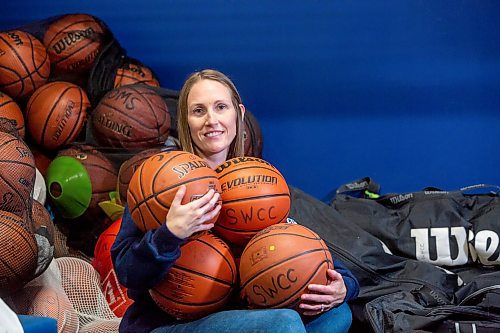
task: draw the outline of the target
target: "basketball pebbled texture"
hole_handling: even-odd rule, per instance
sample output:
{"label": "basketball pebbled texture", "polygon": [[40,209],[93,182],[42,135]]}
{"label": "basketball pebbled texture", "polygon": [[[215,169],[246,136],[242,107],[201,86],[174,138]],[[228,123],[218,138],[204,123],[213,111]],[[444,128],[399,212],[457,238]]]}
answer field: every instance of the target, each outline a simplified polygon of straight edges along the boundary
{"label": "basketball pebbled texture", "polygon": [[171,118],[167,105],[165,101],[161,96],[143,84],[118,87],[108,92],[99,102],[92,114],[92,133],[96,141],[102,146],[125,148],[149,148],[164,144],[170,132]]}
{"label": "basketball pebbled texture", "polygon": [[26,32],[18,30],[12,30],[0,33],[0,90],[6,93],[15,100],[29,97],[33,91],[42,85],[45,84],[50,74],[50,61],[46,49],[42,43],[32,35]]}
{"label": "basketball pebbled texture", "polygon": [[324,241],[313,231],[303,226],[296,224],[287,224],[283,223],[266,228],[254,236],[246,246],[241,256],[239,268],[241,290],[240,295],[252,308],[294,308],[298,310],[297,306],[300,302],[300,297],[307,289],[308,284],[321,284],[325,286],[328,282],[327,269],[333,269],[333,261],[330,253]]}
{"label": "basketball pebbled texture", "polygon": [[181,247],[181,254],[163,281],[153,288],[150,293],[157,305],[166,312],[180,319],[195,319],[221,309],[228,301],[236,285],[237,279],[237,272],[234,260],[229,248],[221,239],[208,232],[199,237],[189,241]]}

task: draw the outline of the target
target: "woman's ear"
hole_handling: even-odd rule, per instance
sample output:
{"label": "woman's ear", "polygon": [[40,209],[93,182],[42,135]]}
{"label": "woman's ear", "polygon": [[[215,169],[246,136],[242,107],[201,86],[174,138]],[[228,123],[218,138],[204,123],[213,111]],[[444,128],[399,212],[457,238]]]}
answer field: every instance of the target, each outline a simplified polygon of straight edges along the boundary
{"label": "woman's ear", "polygon": [[239,106],[241,113],[241,118],[244,119],[245,112],[246,110],[244,105],[243,104],[239,104]]}

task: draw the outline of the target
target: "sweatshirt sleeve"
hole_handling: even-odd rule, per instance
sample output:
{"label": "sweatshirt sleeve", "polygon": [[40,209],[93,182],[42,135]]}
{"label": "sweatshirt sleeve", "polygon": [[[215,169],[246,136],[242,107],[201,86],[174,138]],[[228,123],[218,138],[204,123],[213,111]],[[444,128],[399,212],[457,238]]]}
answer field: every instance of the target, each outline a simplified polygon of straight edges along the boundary
{"label": "sweatshirt sleeve", "polygon": [[171,233],[164,223],[158,229],[150,230],[145,233],[138,229],[133,221],[128,207],[125,207],[124,213],[122,219],[121,227],[111,249],[111,256],[118,279],[125,287],[140,290],[145,290],[150,289],[156,285],[161,281],[180,255],[180,246],[185,242]]}
{"label": "sweatshirt sleeve", "polygon": [[344,301],[346,302],[356,298],[358,296],[360,288],[358,280],[356,278],[349,269],[345,266],[343,262],[335,258],[333,262],[335,271],[336,271],[342,275],[347,291],[346,296]]}

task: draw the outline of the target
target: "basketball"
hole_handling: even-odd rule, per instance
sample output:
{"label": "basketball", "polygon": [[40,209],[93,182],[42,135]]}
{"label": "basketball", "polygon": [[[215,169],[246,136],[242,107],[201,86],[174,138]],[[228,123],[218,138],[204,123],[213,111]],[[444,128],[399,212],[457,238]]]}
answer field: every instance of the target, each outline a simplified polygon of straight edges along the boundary
{"label": "basketball", "polygon": [[28,131],[35,142],[44,148],[51,150],[58,149],[73,142],[79,135],[83,127],[86,117],[86,111],[90,104],[85,91],[77,85],[70,83],[61,81],[57,81],[46,84],[37,89],[29,99],[26,109],[26,118]]}
{"label": "basketball", "polygon": [[126,204],[127,200],[127,194],[129,183],[131,179],[133,174],[145,160],[155,154],[160,153],[161,148],[157,147],[158,148],[153,148],[147,149],[138,153],[122,163],[118,172],[117,190],[119,194],[120,200],[122,204]]}
{"label": "basketball", "polygon": [[13,303],[18,314],[48,317],[53,318],[57,320],[57,333],[73,333],[77,332],[79,327],[78,314],[62,288],[53,286],[48,284],[46,285],[29,285],[27,286],[11,297]]}
{"label": "basketball", "polygon": [[239,267],[241,291],[240,295],[252,308],[295,308],[299,310],[297,306],[300,302],[300,298],[303,293],[307,293],[307,285],[312,284],[321,284],[325,286],[328,282],[327,269],[333,269],[333,263],[331,255],[325,243],[315,232],[301,225],[285,223],[268,227],[254,236],[246,246],[242,254]]}
{"label": "basketball", "polygon": [[191,240],[181,246],[181,254],[163,281],[150,290],[151,297],[161,309],[177,318],[184,319],[195,319],[221,309],[228,301],[236,285],[237,279],[237,273],[235,263],[228,246],[219,238],[208,232],[199,237]]}
{"label": "basketball", "polygon": [[4,297],[18,290],[28,282],[31,281],[34,276],[37,265],[38,251],[37,244],[33,235],[22,226],[23,222],[22,218],[9,212],[4,211],[0,211],[0,297]]}
{"label": "basketball", "polygon": [[285,179],[275,167],[266,161],[255,157],[238,157],[225,162],[216,169],[221,186],[222,207],[214,231],[226,241],[235,245],[243,246],[259,231],[273,224],[284,222],[288,216],[290,208],[290,193]]}
{"label": "basketball", "polygon": [[73,145],[65,149],[61,150],[49,166],[46,179],[49,197],[52,201],[60,210],[63,216],[67,218],[76,218],[83,214],[87,208],[95,208],[100,201],[109,200],[109,192],[114,191],[116,187],[117,173],[115,166],[110,159],[93,147],[89,145]]}
{"label": "basketball", "polygon": [[23,98],[28,96],[36,89],[46,82],[50,74],[50,61],[45,47],[41,42],[29,33],[18,30],[13,30],[0,33],[0,90],[6,93],[11,97],[15,99]]}
{"label": "basketball", "polygon": [[0,117],[0,132],[2,132],[10,134],[16,137],[19,137],[19,133],[16,127],[15,123],[16,122],[11,119]]}
{"label": "basketball", "polygon": [[99,274],[100,280],[100,285],[103,293],[110,308],[117,317],[123,317],[126,310],[133,302],[127,295],[127,288],[121,285],[117,277],[113,264],[111,256],[111,248],[119,231],[121,224],[121,218],[114,222],[100,235],[95,247],[94,253],[94,257],[91,263],[92,265]]}
{"label": "basketball", "polygon": [[102,42],[104,32],[104,28],[98,20],[92,16],[85,14],[69,14],[61,17],[49,25],[44,36],[43,43],[47,49],[51,62],[56,72],[69,73],[81,73],[86,72],[91,69],[97,56],[103,47]]}
{"label": "basketball", "polygon": [[[127,196],[127,201],[133,219],[138,228],[144,232],[150,229],[156,229],[165,223],[168,211],[178,189],[182,185],[186,185],[186,191],[182,204],[198,199],[212,189],[220,193],[220,185],[215,171],[210,168],[203,159],[193,154],[182,151],[168,151],[154,155],[145,160],[133,175],[130,181]],[[214,223],[216,218],[205,223]]]}
{"label": "basketball", "polygon": [[54,255],[54,243],[55,227],[48,211],[42,204],[35,200],[32,207],[32,217],[34,232],[38,247],[38,256],[36,274],[34,275],[38,276],[44,272],[48,267],[52,260]]}
{"label": "basketball", "polygon": [[39,170],[43,177],[47,176],[46,175],[46,172],[53,158],[53,154],[48,155],[48,153],[53,153],[40,148],[35,145],[31,144],[29,144],[29,148],[33,154],[36,168]]}
{"label": "basketball", "polygon": [[93,253],[95,244],[101,232],[112,222],[99,205],[100,202],[110,200],[109,193],[116,190],[117,174],[116,168],[111,160],[92,146],[86,145],[73,145],[68,148],[60,151],[56,158],[52,161],[48,168],[46,178],[48,198],[53,205],[55,215],[59,220],[60,224],[67,230],[68,241],[70,245],[87,253]]}
{"label": "basketball", "polygon": [[143,85],[133,85],[120,87],[109,91],[99,102],[93,111],[92,116],[92,133],[96,141],[103,146],[126,148],[147,148],[162,145],[168,137],[170,130],[171,120],[169,111],[166,102],[159,94]]}
{"label": "basketball", "polygon": [[150,86],[159,87],[160,85],[157,79],[151,70],[147,67],[143,65],[139,64],[130,63],[126,63],[121,66],[117,68],[114,82],[114,88],[117,88],[121,86],[140,83],[145,84]]}
{"label": "basketball", "polygon": [[25,137],[25,126],[24,117],[22,112],[18,105],[12,98],[7,95],[0,92],[0,118],[5,118],[11,120],[14,124],[20,137],[23,138]]}
{"label": "basketball", "polygon": [[24,218],[31,219],[31,209],[32,201],[31,194],[34,188],[36,173],[33,155],[25,143],[20,139],[10,134],[0,131],[0,210],[10,212]]}

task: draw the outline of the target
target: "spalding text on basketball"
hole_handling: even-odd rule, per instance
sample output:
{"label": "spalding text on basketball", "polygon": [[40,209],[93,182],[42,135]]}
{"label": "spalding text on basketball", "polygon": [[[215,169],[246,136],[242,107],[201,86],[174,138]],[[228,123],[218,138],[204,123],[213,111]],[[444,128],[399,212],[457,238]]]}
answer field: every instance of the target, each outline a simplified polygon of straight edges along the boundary
{"label": "spalding text on basketball", "polygon": [[218,166],[215,170],[218,174],[222,172],[227,168],[232,165],[235,165],[239,163],[251,161],[259,162],[265,164],[270,167],[274,169],[276,169],[273,165],[268,162],[258,158],[250,157],[239,157],[229,160],[225,161],[224,163]]}
{"label": "spalding text on basketball", "polygon": [[232,225],[236,224],[240,222],[247,224],[253,221],[255,216],[258,221],[265,221],[274,220],[278,217],[274,214],[275,206],[271,206],[263,208],[256,209],[254,215],[254,207],[250,206],[248,210],[239,209],[237,212],[234,208],[229,208],[225,210],[225,214],[227,218],[227,223]]}
{"label": "spalding text on basketball", "polygon": [[89,39],[93,38],[96,33],[94,29],[90,27],[86,28],[88,29],[82,30],[69,32],[63,37],[56,42],[52,47],[56,54],[61,54],[66,48],[79,41],[83,39]]}
{"label": "spalding text on basketball", "polygon": [[262,184],[273,185],[277,185],[278,181],[277,177],[265,175],[251,175],[246,177],[235,178],[221,184],[221,188],[222,192],[224,192],[233,188],[238,188],[236,187],[244,186],[248,188],[255,188],[257,185]]}
{"label": "spalding text on basketball", "polygon": [[23,158],[32,156],[32,154],[30,150],[25,148],[26,147],[21,146],[17,146],[14,148],[18,151],[20,159],[21,158]]}
{"label": "spalding text on basketball", "polygon": [[57,142],[63,131],[65,127],[67,122],[71,116],[73,112],[73,110],[75,103],[72,101],[68,101],[66,107],[62,116],[60,115],[56,118],[57,126],[55,133],[52,136],[52,140]]}
{"label": "spalding text on basketball", "polygon": [[115,89],[117,90],[113,90],[107,95],[106,99],[113,99],[117,101],[121,101],[124,107],[129,110],[133,110],[135,107],[135,101],[139,100],[139,98],[134,96],[132,92],[128,92],[121,89]]}
{"label": "spalding text on basketball", "polygon": [[23,45],[23,43],[20,37],[16,33],[12,32],[8,32],[7,35],[12,39],[15,44],[15,45],[20,46],[18,45]]}
{"label": "spalding text on basketball", "polygon": [[131,137],[132,135],[132,126],[123,123],[119,123],[111,119],[110,115],[103,114],[99,114],[97,118],[96,119],[97,123],[110,130],[121,135],[123,135],[127,137]]}
{"label": "spalding text on basketball", "polygon": [[295,269],[289,268],[286,272],[282,272],[275,275],[270,276],[270,283],[262,284],[255,284],[252,286],[252,290],[255,295],[261,297],[260,304],[267,304],[273,299],[278,296],[281,290],[286,290],[292,287],[293,284],[297,282],[297,278],[294,273]]}
{"label": "spalding text on basketball", "polygon": [[208,165],[203,161],[199,160],[197,161],[193,161],[179,164],[173,167],[172,166],[172,170],[178,174],[178,178],[180,179],[187,175],[190,171],[194,170],[201,167],[208,167]]}

